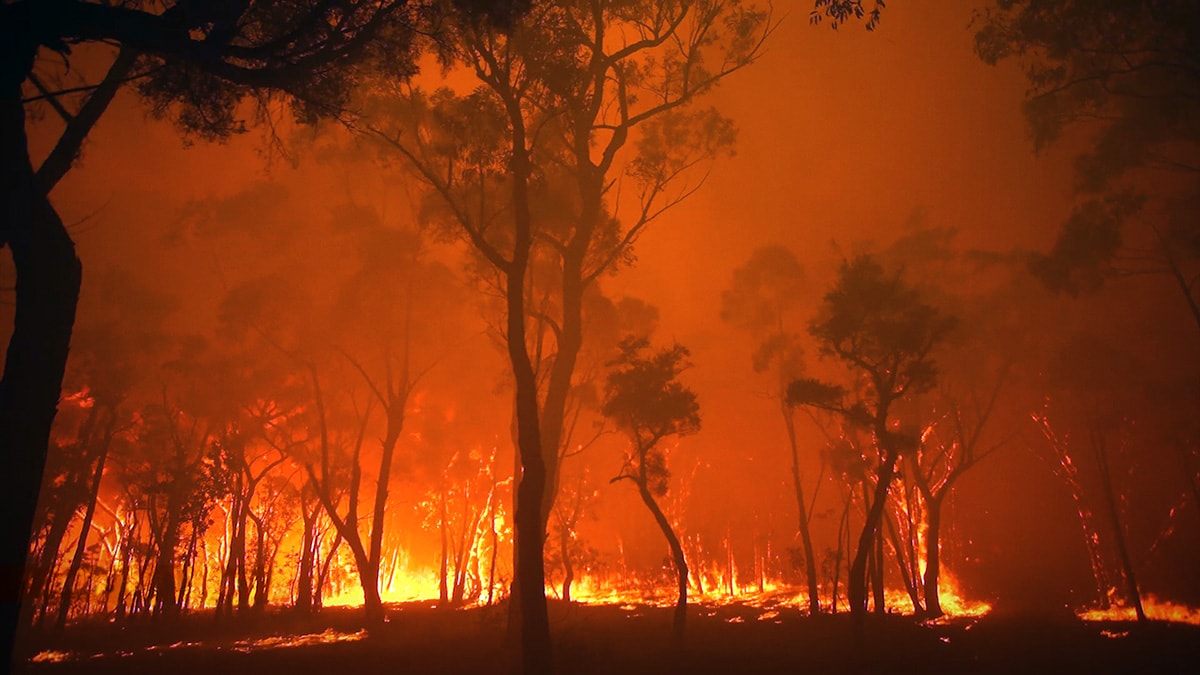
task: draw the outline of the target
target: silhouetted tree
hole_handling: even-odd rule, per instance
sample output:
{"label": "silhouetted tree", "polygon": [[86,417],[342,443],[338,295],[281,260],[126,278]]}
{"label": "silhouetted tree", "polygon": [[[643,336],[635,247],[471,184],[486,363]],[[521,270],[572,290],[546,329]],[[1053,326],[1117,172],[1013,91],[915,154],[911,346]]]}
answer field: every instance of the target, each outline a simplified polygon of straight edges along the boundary
{"label": "silhouetted tree", "polygon": [[[410,19],[406,1],[200,2],[106,4],[73,0],[29,0],[0,4],[0,145],[3,193],[0,245],[9,247],[17,275],[15,316],[0,388],[0,447],[4,448],[3,484],[5,528],[0,534],[2,576],[0,629],[5,641],[0,658],[8,660],[18,610],[18,594],[51,426],[59,397],[79,292],[81,269],[72,242],[47,195],[77,154],[81,143],[138,56],[157,65],[140,87],[161,113],[171,109],[186,127],[206,135],[221,135],[241,128],[234,112],[239,101],[252,92],[276,89],[297,97],[296,112],[307,119],[337,109],[351,80],[343,67],[368,54],[366,43],[385,32],[404,33]],[[60,148],[51,153],[52,164],[34,172],[26,140],[24,84],[39,82],[31,75],[40,50],[67,53],[72,45],[112,43],[121,47],[109,77],[76,116],[70,115]],[[412,52],[399,48],[405,41],[395,40],[382,65],[411,70]],[[61,114],[66,111],[51,91],[46,94]]]}
{"label": "silhouetted tree", "polygon": [[788,387],[788,402],[836,411],[849,423],[871,432],[879,460],[871,470],[875,485],[849,575],[849,600],[857,631],[861,633],[866,607],[866,576],[868,560],[880,526],[899,458],[916,447],[920,439],[896,431],[890,416],[893,404],[906,396],[930,389],[936,381],[937,370],[931,354],[955,323],[923,300],[918,292],[906,284],[899,273],[888,273],[871,256],[861,256],[843,263],[834,287],[826,294],[817,317],[810,325],[810,333],[820,342],[822,354],[839,359],[854,373],[862,387],[849,402],[845,388],[809,378],[795,379]]}
{"label": "silhouetted tree", "polygon": [[[975,36],[977,54],[991,65],[1006,59],[1019,60],[1029,83],[1025,110],[1034,147],[1040,150],[1058,141],[1069,128],[1087,133],[1091,145],[1075,161],[1077,188],[1084,198],[1065,223],[1050,253],[1034,256],[1033,269],[1053,289],[1074,292],[1093,289],[1109,277],[1151,273],[1168,275],[1181,293],[1199,329],[1200,305],[1197,296],[1197,270],[1200,263],[1200,225],[1194,216],[1200,197],[1200,63],[1200,7],[1189,0],[1164,0],[1142,3],[1113,0],[1002,0],[982,13]],[[1137,223],[1150,231],[1141,237],[1129,229]],[[1158,200],[1164,208],[1145,208],[1146,198]]]}
{"label": "silhouetted tree", "polygon": [[801,299],[804,275],[803,269],[790,251],[780,245],[758,248],[746,263],[735,271],[730,287],[722,293],[722,318],[751,333],[759,341],[753,357],[753,368],[759,372],[769,371],[776,380],[776,395],[785,424],[792,461],[792,481],[799,511],[798,528],[804,552],[810,614],[819,614],[820,608],[816,558],[811,533],[812,506],[805,498],[793,409],[787,398],[787,385],[802,374],[801,350],[798,344],[799,336],[790,331],[789,315]]}
{"label": "silhouetted tree", "polygon": [[689,351],[678,343],[660,350],[653,350],[647,338],[629,337],[621,342],[619,357],[611,363],[613,369],[607,377],[602,413],[629,437],[631,445],[620,473],[611,481],[630,480],[637,486],[642,501],[650,511],[668,543],[678,578],[678,596],[674,616],[675,637],[681,640],[685,629],[688,582],[688,566],[678,537],[655,499],[668,493],[667,450],[660,445],[667,437],[690,435],[700,429],[699,405],[693,392],[677,379],[689,365]]}
{"label": "silhouetted tree", "polygon": [[[430,95],[417,91],[402,92],[401,102],[372,101],[373,134],[406,157],[445,203],[446,218],[498,275],[505,302],[505,340],[513,370],[521,482],[517,489],[515,606],[521,612],[523,657],[528,672],[548,672],[550,665],[542,547],[555,491],[567,409],[584,330],[582,307],[585,291],[597,278],[628,258],[632,244],[650,222],[699,186],[684,184],[690,168],[724,151],[732,140],[732,125],[713,110],[693,110],[688,105],[726,76],[753,61],[771,27],[764,13],[737,0],[705,0],[654,4],[605,2],[531,2],[526,20],[506,36],[474,21],[460,21],[446,58],[471,69],[483,86],[462,98],[445,89]],[[556,254],[559,266],[555,302],[559,317],[538,317],[553,327],[555,353],[544,388],[540,392],[534,337],[527,324],[540,305],[528,296],[541,246]],[[639,202],[629,223],[619,222],[606,203],[619,181],[613,177],[622,153]],[[569,205],[570,218],[538,219],[539,188],[561,177],[570,188],[553,199]]]}

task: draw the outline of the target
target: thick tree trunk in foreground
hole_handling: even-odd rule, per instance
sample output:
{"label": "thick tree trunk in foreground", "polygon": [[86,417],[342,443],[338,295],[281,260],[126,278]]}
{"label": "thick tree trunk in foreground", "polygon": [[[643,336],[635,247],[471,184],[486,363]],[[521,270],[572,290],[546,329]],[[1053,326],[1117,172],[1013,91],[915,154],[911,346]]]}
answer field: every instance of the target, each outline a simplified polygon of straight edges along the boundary
{"label": "thick tree trunk in foreground", "polygon": [[31,530],[43,473],[52,423],[56,414],[81,281],[81,266],[68,233],[43,192],[37,189],[28,151],[20,87],[32,65],[37,45],[20,24],[0,27],[0,186],[3,202],[0,207],[0,242],[9,246],[17,276],[15,316],[0,391],[0,497],[3,501],[0,536],[0,663],[6,666],[11,658],[20,605],[20,595]]}
{"label": "thick tree trunk in foreground", "polygon": [[538,675],[552,671],[551,641],[544,584],[545,578],[543,550],[547,521],[542,516],[547,477],[541,435],[537,377],[527,350],[524,301],[525,281],[533,242],[528,187],[532,170],[521,109],[515,103],[508,112],[513,125],[512,154],[514,225],[513,255],[506,271],[507,349],[514,376],[518,450],[521,472],[518,477],[514,526],[516,569],[515,574],[515,601],[519,602],[521,662],[526,675]]}

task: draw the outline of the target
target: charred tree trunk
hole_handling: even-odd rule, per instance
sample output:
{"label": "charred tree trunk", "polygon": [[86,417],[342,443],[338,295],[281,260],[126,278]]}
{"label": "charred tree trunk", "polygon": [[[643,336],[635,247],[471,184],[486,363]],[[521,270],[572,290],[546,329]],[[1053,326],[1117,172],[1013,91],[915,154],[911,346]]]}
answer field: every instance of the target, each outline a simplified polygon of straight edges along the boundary
{"label": "charred tree trunk", "polygon": [[[901,542],[898,527],[894,518],[888,517],[885,512],[885,520],[887,527],[887,534],[895,554],[897,567],[913,608],[915,616],[919,617],[924,616],[925,612],[918,583],[917,561],[910,558],[911,550]],[[881,547],[880,554],[880,570],[882,579],[883,556],[884,552]]]}
{"label": "charred tree trunk", "polygon": [[116,419],[116,411],[110,408],[92,478],[88,501],[82,524],[78,542],[64,582],[57,615],[56,626],[59,630],[64,629],[70,606],[76,577],[81,567],[86,548],[86,541],[91,529],[98,499],[99,491],[108,452],[115,429]]}
{"label": "charred tree trunk", "polygon": [[927,529],[926,534],[926,567],[924,573],[924,590],[926,614],[930,618],[937,618],[944,614],[940,604],[939,586],[940,580],[940,533],[942,500],[940,494],[937,498],[926,498]]}
{"label": "charred tree trunk", "polygon": [[644,476],[638,482],[639,493],[644,503],[650,511],[668,543],[677,575],[678,595],[673,620],[674,638],[679,641],[683,639],[686,623],[686,612],[688,588],[688,568],[682,547],[669,522],[659,507],[650,490]]}
{"label": "charred tree trunk", "polygon": [[531,217],[528,188],[531,172],[530,159],[520,105],[513,104],[508,113],[513,124],[511,169],[513,174],[514,233],[513,254],[506,277],[507,347],[516,387],[516,401],[518,448],[522,473],[518,477],[514,530],[517,566],[516,580],[521,632],[521,656],[524,672],[528,675],[539,675],[552,672],[551,642],[545,591],[543,548],[546,528],[542,514],[546,489],[546,472],[541,435],[537,377],[527,350],[525,317],[524,286],[532,245]]}
{"label": "charred tree trunk", "polygon": [[32,66],[37,47],[36,38],[22,24],[0,27],[0,156],[3,203],[0,210],[0,245],[8,244],[16,273],[15,312],[0,389],[0,496],[3,514],[0,541],[0,663],[7,664],[11,657],[20,610],[22,580],[52,426],[58,404],[81,281],[81,266],[69,235],[35,179],[28,153],[21,85]]}
{"label": "charred tree trunk", "polygon": [[857,635],[861,636],[864,627],[863,622],[867,608],[867,596],[866,592],[867,578],[867,561],[876,542],[889,488],[894,476],[896,458],[891,451],[885,450],[884,459],[880,468],[872,502],[869,507],[850,571],[849,586],[850,611],[854,618],[854,629]]}
{"label": "charred tree trunk", "polygon": [[873,599],[873,609],[876,614],[886,614],[885,559],[883,541],[883,531],[880,527],[876,532],[874,543],[873,560],[874,566],[873,570],[875,575],[872,583]]}
{"label": "charred tree trunk", "polygon": [[1117,503],[1117,499],[1112,480],[1106,443],[1093,423],[1092,441],[1099,469],[1107,508],[1118,554],[1127,587],[1128,596],[1134,606],[1136,617],[1139,622],[1144,622],[1147,618],[1143,607],[1133,565],[1129,552],[1123,525]]}
{"label": "charred tree trunk", "polygon": [[439,524],[441,545],[439,567],[439,607],[446,607],[449,602],[449,584],[448,580],[449,568],[449,550],[447,514],[447,500],[445,480],[443,475],[440,495]]}
{"label": "charred tree trunk", "polygon": [[178,606],[176,602],[175,557],[175,550],[178,543],[180,526],[175,515],[170,513],[162,538],[159,543],[158,557],[155,562],[155,568],[153,582],[156,597],[155,610],[156,614],[167,617],[175,617],[178,613]]}
{"label": "charred tree trunk", "polygon": [[814,616],[820,613],[820,605],[816,562],[810,527],[810,521],[802,483],[795,427],[791,406],[787,405],[785,397],[781,405],[787,431],[791,452],[793,485],[799,511],[798,526],[803,545],[809,600],[809,613]]}
{"label": "charred tree trunk", "polygon": [[570,530],[564,526],[560,531],[559,535],[560,553],[564,568],[564,577],[562,585],[562,598],[564,602],[571,603],[570,591],[571,585],[574,579],[574,570],[571,562],[570,547]]}
{"label": "charred tree trunk", "polygon": [[297,583],[295,607],[299,612],[310,612],[313,608],[313,600],[314,564],[316,540],[316,527],[318,516],[319,503],[311,509],[305,504],[301,504],[301,511],[303,526],[301,556],[297,578]]}

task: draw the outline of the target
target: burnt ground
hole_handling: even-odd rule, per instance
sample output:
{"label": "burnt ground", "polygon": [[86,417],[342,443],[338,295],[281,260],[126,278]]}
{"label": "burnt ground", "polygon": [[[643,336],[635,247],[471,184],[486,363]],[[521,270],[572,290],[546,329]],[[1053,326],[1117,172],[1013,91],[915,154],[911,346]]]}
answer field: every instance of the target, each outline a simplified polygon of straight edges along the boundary
{"label": "burnt ground", "polygon": [[[1200,626],[1154,622],[1143,625],[1123,622],[1085,623],[1069,615],[1002,614],[924,624],[900,615],[871,617],[864,644],[855,646],[848,615],[806,617],[793,607],[763,608],[740,604],[690,607],[687,637],[679,647],[670,638],[670,609],[629,605],[588,606],[553,603],[551,615],[559,673],[987,673],[1200,673]],[[425,602],[389,606],[389,623],[371,636],[361,631],[360,611],[328,608],[316,616],[273,613],[218,623],[209,615],[192,615],[171,625],[146,620],[121,626],[99,623],[72,626],[63,635],[25,637],[21,644],[31,653],[41,653],[37,661],[24,661],[15,672],[50,675],[82,673],[265,673],[343,675],[366,673],[508,673],[514,669],[505,638],[506,615],[502,607],[442,611]]]}

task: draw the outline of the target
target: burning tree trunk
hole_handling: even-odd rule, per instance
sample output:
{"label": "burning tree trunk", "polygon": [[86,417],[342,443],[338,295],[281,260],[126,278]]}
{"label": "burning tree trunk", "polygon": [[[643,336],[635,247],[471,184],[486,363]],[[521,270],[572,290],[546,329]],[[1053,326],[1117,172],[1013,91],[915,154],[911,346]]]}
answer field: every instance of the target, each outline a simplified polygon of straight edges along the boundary
{"label": "burning tree trunk", "polygon": [[1078,470],[1072,458],[1066,441],[1058,437],[1050,424],[1047,411],[1040,414],[1034,413],[1031,418],[1037,423],[1053,454],[1052,470],[1069,487],[1074,502],[1088,553],[1097,593],[1097,598],[1101,609],[1109,609],[1111,605],[1110,590],[1107,568],[1100,546],[1100,540],[1098,532],[1092,521],[1093,515],[1091,510],[1084,501],[1082,487],[1079,481]]}

